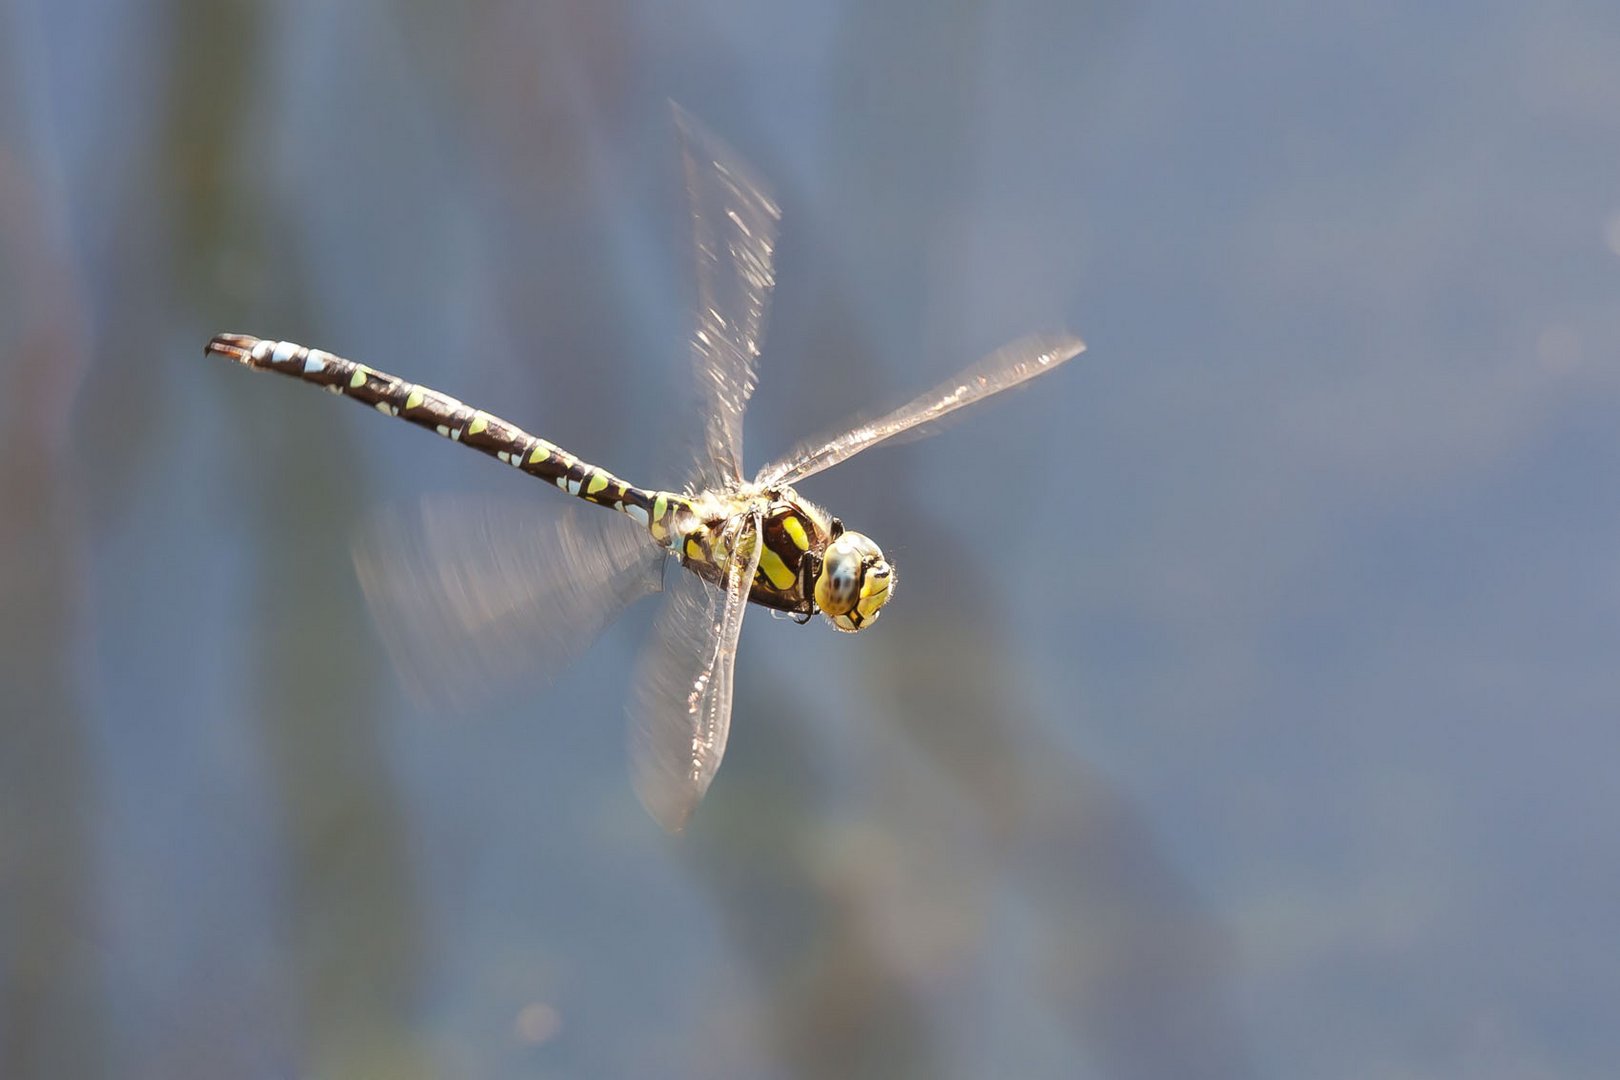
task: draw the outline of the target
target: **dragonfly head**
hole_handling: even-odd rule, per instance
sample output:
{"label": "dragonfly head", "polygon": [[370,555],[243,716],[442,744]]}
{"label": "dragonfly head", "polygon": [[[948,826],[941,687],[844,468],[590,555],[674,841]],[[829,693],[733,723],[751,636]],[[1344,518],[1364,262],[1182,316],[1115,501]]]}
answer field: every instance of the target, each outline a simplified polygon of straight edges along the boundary
{"label": "dragonfly head", "polygon": [[830,619],[837,629],[849,632],[858,631],[876,619],[892,595],[897,576],[878,546],[863,534],[845,531],[825,547],[814,588],[815,603]]}

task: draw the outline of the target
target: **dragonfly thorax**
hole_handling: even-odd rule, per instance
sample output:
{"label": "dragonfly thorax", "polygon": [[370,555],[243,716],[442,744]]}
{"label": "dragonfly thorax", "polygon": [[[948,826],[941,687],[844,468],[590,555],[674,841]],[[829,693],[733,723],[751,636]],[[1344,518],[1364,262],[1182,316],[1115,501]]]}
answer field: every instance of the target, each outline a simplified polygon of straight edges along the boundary
{"label": "dragonfly thorax", "polygon": [[[758,563],[749,592],[750,601],[793,615],[801,623],[819,610],[841,631],[854,632],[874,621],[892,593],[896,575],[879,547],[863,534],[846,531],[840,521],[783,484],[773,488],[745,486],[728,493],[707,491],[685,496],[660,491],[654,499],[653,534],[678,554],[684,567],[716,583],[723,583],[726,565],[735,558],[752,558],[758,544]],[[753,534],[756,520],[761,528],[758,538]]]}

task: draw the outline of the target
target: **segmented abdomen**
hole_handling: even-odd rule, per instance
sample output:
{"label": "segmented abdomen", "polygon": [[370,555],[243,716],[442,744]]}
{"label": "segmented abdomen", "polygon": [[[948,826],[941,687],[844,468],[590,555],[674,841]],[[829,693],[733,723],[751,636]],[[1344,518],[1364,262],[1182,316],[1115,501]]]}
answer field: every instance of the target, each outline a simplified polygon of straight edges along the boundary
{"label": "segmented abdomen", "polygon": [[257,370],[272,371],[325,387],[330,392],[351,398],[484,453],[585,500],[622,511],[643,525],[662,543],[668,543],[678,517],[690,506],[679,495],[640,489],[503,420],[449,396],[324,351],[284,341],[272,341],[239,334],[219,334],[210,341],[205,351]]}

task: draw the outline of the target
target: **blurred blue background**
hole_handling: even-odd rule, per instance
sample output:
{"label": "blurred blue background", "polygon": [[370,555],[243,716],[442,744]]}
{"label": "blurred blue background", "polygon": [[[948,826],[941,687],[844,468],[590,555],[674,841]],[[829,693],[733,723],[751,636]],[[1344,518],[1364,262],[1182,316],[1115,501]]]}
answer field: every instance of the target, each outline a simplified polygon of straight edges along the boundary
{"label": "blurred blue background", "polygon": [[[1620,499],[1620,8],[1595,1],[1450,5],[637,2],[472,3],[0,1],[0,1056],[9,1077],[1611,1077],[1620,1058],[1620,782]],[[670,840],[638,808],[623,770],[623,680],[655,606],[642,602],[554,686],[521,679],[462,709],[425,710],[406,698],[367,620],[348,545],[366,514],[442,490],[564,501],[507,469],[299,386],[203,360],[207,336],[228,329],[316,344],[482,404],[639,483],[675,483],[665,450],[683,374],[692,275],[670,98],[702,117],[771,181],[784,212],[776,303],[748,434],[752,466],[859,408],[888,408],[1014,336],[1068,325],[1091,352],[930,441],[874,451],[806,483],[804,492],[883,543],[906,579],[883,624],[855,639],[757,616],[745,628],[730,756],[686,836]]]}

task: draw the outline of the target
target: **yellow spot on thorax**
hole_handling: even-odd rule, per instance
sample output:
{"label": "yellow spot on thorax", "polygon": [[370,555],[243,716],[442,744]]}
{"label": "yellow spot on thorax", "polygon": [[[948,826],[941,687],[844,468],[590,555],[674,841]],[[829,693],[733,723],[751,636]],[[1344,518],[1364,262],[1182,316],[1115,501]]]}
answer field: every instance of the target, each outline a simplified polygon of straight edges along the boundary
{"label": "yellow spot on thorax", "polygon": [[782,526],[784,531],[798,548],[804,551],[808,551],[810,545],[809,540],[802,525],[796,516],[790,516],[783,519]]}
{"label": "yellow spot on thorax", "polygon": [[795,576],[777,553],[766,545],[760,556],[759,566],[774,587],[784,591],[792,587],[795,581]]}

